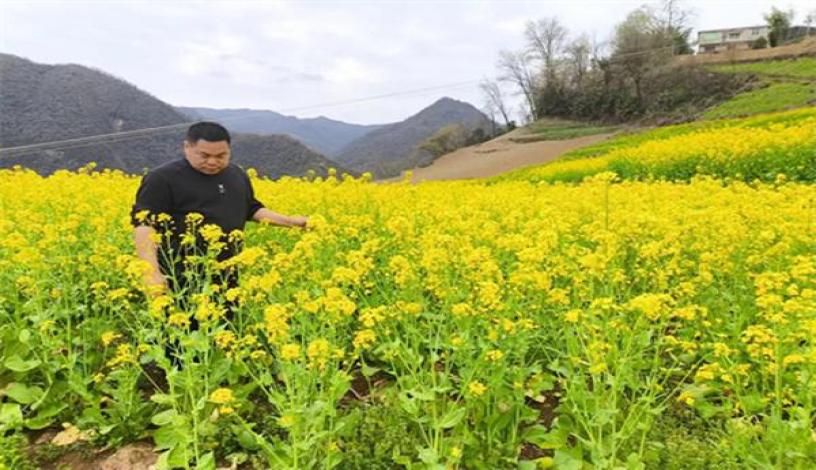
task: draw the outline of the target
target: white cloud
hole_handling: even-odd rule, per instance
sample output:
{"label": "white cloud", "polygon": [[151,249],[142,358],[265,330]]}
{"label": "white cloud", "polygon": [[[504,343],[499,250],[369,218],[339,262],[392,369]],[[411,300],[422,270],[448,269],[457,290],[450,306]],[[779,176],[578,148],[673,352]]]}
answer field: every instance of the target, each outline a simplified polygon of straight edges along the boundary
{"label": "white cloud", "polygon": [[382,82],[386,73],[377,67],[364,63],[353,57],[341,57],[332,60],[331,64],[324,74],[328,81],[338,84],[347,84],[351,85],[364,84],[377,84]]}
{"label": "white cloud", "polygon": [[501,32],[522,35],[525,29],[527,22],[531,20],[531,17],[517,17],[500,20],[490,23],[491,27],[496,30]]}
{"label": "white cloud", "polygon": [[234,34],[219,32],[203,41],[196,42],[188,41],[182,44],[176,64],[179,71],[188,76],[195,79],[219,78],[238,85],[247,85],[256,86],[264,83],[264,79],[270,71],[262,61],[252,59],[253,55],[247,48],[247,41],[242,37]]}
{"label": "white cloud", "polygon": [[[449,1],[255,1],[133,1],[11,2],[0,0],[0,50],[46,63],[77,63],[100,68],[124,79],[174,105],[288,109],[435,86],[496,75],[495,63],[499,49],[517,50],[524,44],[523,31],[526,21],[556,15],[573,35],[585,32],[601,41],[608,38],[615,23],[646,0]],[[477,87],[423,93],[308,111],[309,115],[324,115],[360,123],[399,121],[445,94],[481,106]],[[757,23],[772,5],[795,7],[801,19],[814,0],[797,0],[780,3],[773,0],[720,1],[688,0],[687,4],[698,9],[695,27],[707,28]]]}

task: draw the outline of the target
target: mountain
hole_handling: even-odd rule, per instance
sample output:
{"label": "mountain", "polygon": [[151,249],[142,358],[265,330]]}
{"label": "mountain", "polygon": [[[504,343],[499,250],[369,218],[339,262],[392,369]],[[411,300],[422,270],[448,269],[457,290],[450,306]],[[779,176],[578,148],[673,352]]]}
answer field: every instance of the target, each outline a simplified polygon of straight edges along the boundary
{"label": "mountain", "polygon": [[468,103],[448,98],[442,98],[423,110],[403,121],[383,126],[366,134],[347,145],[341,152],[332,158],[339,163],[359,172],[371,171],[378,178],[396,176],[403,170],[429,164],[435,159],[432,155],[417,148],[422,142],[443,127],[450,125],[458,125],[470,132],[478,128],[486,132],[490,130],[490,120],[477,109]]}
{"label": "mountain", "polygon": [[266,110],[236,109],[222,109],[187,107],[176,107],[177,110],[193,119],[211,120],[219,122],[232,131],[263,135],[276,134],[285,134],[293,137],[318,152],[331,157],[339,153],[341,149],[356,139],[383,125],[363,125],[351,124],[323,117],[302,119]]}
{"label": "mountain", "polygon": [[[128,83],[102,71],[78,65],[46,65],[8,54],[0,54],[0,167],[23,166],[45,174],[61,169],[75,169],[95,160],[100,168],[114,168],[137,174],[171,159],[180,158],[183,138],[190,119],[169,105]],[[259,174],[275,178],[283,175],[302,176],[310,169],[323,176],[331,166],[342,172],[347,170],[288,136],[278,135],[261,136],[236,133],[233,137],[233,161],[242,166],[255,168]],[[101,134],[113,134],[101,142],[80,141],[76,143],[22,150],[4,149],[58,140],[81,138]],[[137,137],[115,134],[123,132],[162,126],[174,127],[146,133]]]}

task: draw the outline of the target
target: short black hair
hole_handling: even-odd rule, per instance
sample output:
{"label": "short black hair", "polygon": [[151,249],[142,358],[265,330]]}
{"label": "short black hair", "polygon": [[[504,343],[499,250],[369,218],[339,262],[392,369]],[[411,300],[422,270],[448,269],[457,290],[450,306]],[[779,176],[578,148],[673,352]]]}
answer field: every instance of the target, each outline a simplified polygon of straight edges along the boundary
{"label": "short black hair", "polygon": [[194,144],[202,139],[211,142],[227,141],[228,145],[232,142],[229,133],[225,127],[215,122],[201,121],[190,126],[187,131],[186,139],[189,143]]}

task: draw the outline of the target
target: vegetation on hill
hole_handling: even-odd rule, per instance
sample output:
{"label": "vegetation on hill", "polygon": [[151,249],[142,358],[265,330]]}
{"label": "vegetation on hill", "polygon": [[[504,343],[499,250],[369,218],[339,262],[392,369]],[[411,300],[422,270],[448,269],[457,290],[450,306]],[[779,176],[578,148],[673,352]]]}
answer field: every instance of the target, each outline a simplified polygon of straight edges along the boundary
{"label": "vegetation on hill", "polygon": [[532,182],[579,181],[591,175],[611,171],[625,179],[653,179],[688,180],[698,174],[726,177],[748,181],[756,180],[775,181],[780,174],[789,179],[800,181],[816,181],[816,108],[804,108],[785,112],[760,115],[749,118],[699,122],[663,127],[650,131],[621,136],[591,147],[568,153],[561,159],[546,165],[524,168],[495,177],[489,181],[525,180]]}
{"label": "vegetation on hill", "polygon": [[709,70],[726,75],[739,75],[749,77],[754,77],[758,80],[751,88],[736,95],[731,99],[706,110],[701,117],[705,119],[745,116],[783,110],[813,104],[816,100],[816,59],[810,56],[783,60],[771,60],[747,63],[725,64],[708,66]]}
{"label": "vegetation on hill", "polygon": [[476,144],[482,142],[486,139],[487,134],[483,128],[476,128],[470,131],[457,124],[452,124],[441,128],[432,135],[420,143],[417,147],[419,151],[428,152],[434,159],[463,147]]}
{"label": "vegetation on hill", "polygon": [[[633,11],[617,26],[608,45],[592,41],[586,35],[570,36],[569,31],[554,17],[529,22],[525,31],[526,44],[522,50],[502,52],[499,59],[499,81],[510,83],[525,100],[525,110],[530,122],[549,116],[583,121],[620,123],[633,121],[680,122],[693,119],[703,110],[728,99],[754,81],[754,76],[715,73],[703,67],[673,59],[692,52],[689,42],[689,12],[679,7],[679,2],[665,1],[656,6],[644,6]],[[496,93],[496,85],[488,81],[482,85],[490,110],[505,110],[500,93]]]}
{"label": "vegetation on hill", "polygon": [[724,64],[707,67],[711,70],[730,73],[747,73],[780,77],[790,77],[797,78],[816,79],[816,57],[803,57],[794,59],[761,61],[746,63]]}
{"label": "vegetation on hill", "polygon": [[536,121],[525,127],[526,134],[518,137],[514,137],[509,140],[519,143],[525,143],[550,140],[561,140],[572,139],[585,136],[609,133],[617,131],[620,127],[611,125],[601,125],[562,119],[548,118],[544,118]]}
{"label": "vegetation on hill", "polygon": [[738,94],[731,99],[708,109],[702,115],[703,119],[713,119],[754,115],[755,114],[773,112],[796,107],[805,106],[816,102],[816,82],[809,83],[791,82],[769,83],[764,87]]}
{"label": "vegetation on hill", "polygon": [[402,171],[407,169],[430,164],[435,158],[434,154],[419,147],[442,128],[455,124],[470,134],[481,128],[484,135],[488,135],[493,127],[489,119],[481,112],[470,104],[448,98],[443,98],[403,121],[378,128],[357,139],[344,148],[343,152],[334,158],[338,163],[359,172],[370,172],[377,178],[396,176]]}

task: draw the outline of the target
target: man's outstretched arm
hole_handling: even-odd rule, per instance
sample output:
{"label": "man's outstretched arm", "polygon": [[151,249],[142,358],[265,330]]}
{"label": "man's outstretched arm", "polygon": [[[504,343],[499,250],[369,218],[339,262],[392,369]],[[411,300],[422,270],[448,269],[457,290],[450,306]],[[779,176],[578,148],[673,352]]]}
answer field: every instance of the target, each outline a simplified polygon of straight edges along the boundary
{"label": "man's outstretched arm", "polygon": [[308,218],[303,216],[288,216],[274,212],[266,208],[262,207],[253,214],[252,219],[259,222],[288,227],[297,227],[306,228],[308,222]]}

